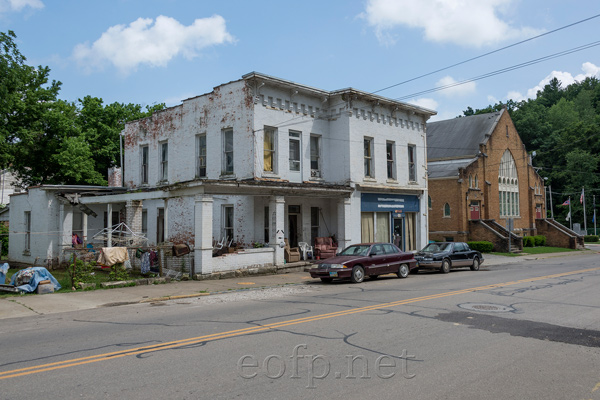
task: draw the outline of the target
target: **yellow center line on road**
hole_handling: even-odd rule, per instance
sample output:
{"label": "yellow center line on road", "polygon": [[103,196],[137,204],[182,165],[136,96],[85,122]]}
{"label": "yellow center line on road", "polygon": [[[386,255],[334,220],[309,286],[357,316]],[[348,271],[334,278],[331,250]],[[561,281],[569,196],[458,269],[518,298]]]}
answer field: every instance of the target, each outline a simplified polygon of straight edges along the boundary
{"label": "yellow center line on road", "polygon": [[133,348],[128,350],[105,353],[93,356],[79,358],[8,371],[0,372],[0,380],[66,368],[124,357],[192,345],[222,339],[266,331],[294,325],[360,313],[419,302],[502,287],[548,279],[556,278],[600,270],[600,268],[585,269],[526,279],[459,290],[385,303],[329,313],[257,326],[168,342],[156,345]]}

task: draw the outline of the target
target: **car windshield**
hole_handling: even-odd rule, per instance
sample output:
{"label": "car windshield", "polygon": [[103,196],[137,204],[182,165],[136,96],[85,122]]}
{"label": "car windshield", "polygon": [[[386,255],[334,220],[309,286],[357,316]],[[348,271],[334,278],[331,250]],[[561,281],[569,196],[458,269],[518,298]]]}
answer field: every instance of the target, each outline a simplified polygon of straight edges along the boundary
{"label": "car windshield", "polygon": [[346,256],[366,256],[368,251],[370,247],[369,245],[354,245],[348,247],[341,252],[340,251],[339,255]]}
{"label": "car windshield", "polygon": [[430,243],[421,251],[425,252],[429,252],[433,253],[450,250],[452,244],[448,243]]}

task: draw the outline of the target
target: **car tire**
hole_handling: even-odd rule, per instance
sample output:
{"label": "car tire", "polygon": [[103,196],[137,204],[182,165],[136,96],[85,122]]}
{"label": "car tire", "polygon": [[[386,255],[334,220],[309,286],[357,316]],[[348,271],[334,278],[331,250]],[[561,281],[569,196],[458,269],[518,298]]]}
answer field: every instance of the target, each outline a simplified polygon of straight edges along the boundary
{"label": "car tire", "polygon": [[379,276],[380,275],[369,275],[369,278],[373,280],[377,279]]}
{"label": "car tire", "polygon": [[445,274],[449,273],[451,268],[451,264],[449,259],[445,259],[442,261],[442,265],[440,268],[440,272]]}
{"label": "car tire", "polygon": [[478,257],[476,257],[473,259],[473,263],[471,267],[469,268],[473,271],[478,271],[480,268],[480,262]]}
{"label": "car tire", "polygon": [[331,278],[320,278],[323,283],[330,283],[334,280]]}
{"label": "car tire", "polygon": [[402,278],[403,279],[409,276],[410,270],[409,266],[406,264],[401,264],[399,267],[397,274],[398,278]]}
{"label": "car tire", "polygon": [[365,275],[364,274],[364,270],[362,266],[354,266],[352,270],[351,277],[351,282],[354,283],[361,283],[364,279]]}

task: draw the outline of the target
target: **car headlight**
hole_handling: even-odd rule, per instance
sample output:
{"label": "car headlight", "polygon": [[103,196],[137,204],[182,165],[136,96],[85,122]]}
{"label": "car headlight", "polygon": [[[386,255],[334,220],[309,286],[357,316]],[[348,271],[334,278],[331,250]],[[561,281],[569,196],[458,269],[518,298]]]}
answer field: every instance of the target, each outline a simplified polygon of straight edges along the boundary
{"label": "car headlight", "polygon": [[340,269],[347,268],[347,266],[343,264],[330,264],[330,268],[336,269]]}

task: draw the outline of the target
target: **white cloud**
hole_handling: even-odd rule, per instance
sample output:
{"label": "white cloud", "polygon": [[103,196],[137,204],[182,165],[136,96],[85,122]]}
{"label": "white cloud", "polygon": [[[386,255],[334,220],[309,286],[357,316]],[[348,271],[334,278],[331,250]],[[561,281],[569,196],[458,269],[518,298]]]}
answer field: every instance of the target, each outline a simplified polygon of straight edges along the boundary
{"label": "white cloud", "polygon": [[39,9],[44,8],[44,3],[40,0],[0,0],[0,12],[5,12],[14,11],[19,12],[23,10],[24,8],[29,7],[33,9]]}
{"label": "white cloud", "polygon": [[368,0],[365,11],[362,15],[374,29],[380,42],[388,44],[393,42],[397,39],[389,31],[400,26],[424,29],[425,39],[435,42],[452,43],[470,47],[478,47],[494,44],[512,39],[533,36],[542,32],[529,27],[515,27],[503,20],[499,16],[514,0],[372,0]]}
{"label": "white cloud", "polygon": [[419,99],[411,100],[410,103],[417,106],[426,108],[432,110],[437,110],[438,104],[438,102],[433,99],[429,98],[421,98]]}
{"label": "white cloud", "polygon": [[600,68],[592,63],[588,62],[582,63],[582,69],[583,73],[573,76],[571,73],[562,71],[553,71],[541,81],[540,81],[538,85],[528,90],[526,97],[528,98],[535,99],[538,91],[543,90],[544,86],[550,82],[553,78],[557,78],[561,83],[563,88],[573,83],[582,81],[588,77],[600,77]]}
{"label": "white cloud", "polygon": [[523,96],[523,94],[517,91],[509,91],[506,97],[506,100],[511,99],[514,101],[519,102],[527,99]]}
{"label": "white cloud", "polygon": [[447,88],[440,91],[441,94],[451,97],[462,96],[474,93],[476,90],[476,82],[471,81],[463,84],[459,84],[455,79],[450,76],[445,76],[436,83],[436,87],[440,88],[448,86]]}
{"label": "white cloud", "polygon": [[150,18],[140,18],[128,25],[118,25],[110,27],[101,37],[92,44],[86,43],[77,45],[73,52],[73,56],[80,66],[89,71],[101,68],[107,63],[114,65],[122,74],[126,75],[136,70],[139,65],[148,65],[152,67],[165,67],[170,60],[179,55],[189,59],[196,57],[199,51],[207,47],[215,45],[234,42],[234,37],[227,32],[225,20],[220,15],[215,15],[209,18],[197,19],[189,26],[184,26],[175,19],[161,15],[154,20]]}

